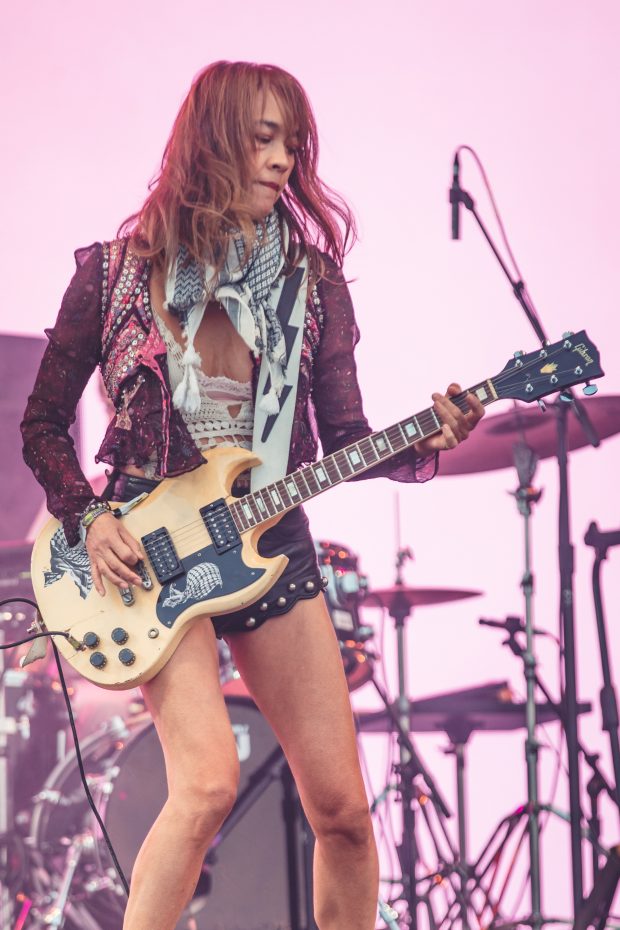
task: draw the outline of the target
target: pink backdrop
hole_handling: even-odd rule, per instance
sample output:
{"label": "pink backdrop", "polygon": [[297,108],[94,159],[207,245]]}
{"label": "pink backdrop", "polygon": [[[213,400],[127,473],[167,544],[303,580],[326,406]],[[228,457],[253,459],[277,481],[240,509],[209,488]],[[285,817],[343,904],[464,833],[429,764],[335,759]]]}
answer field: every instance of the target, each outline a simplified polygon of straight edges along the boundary
{"label": "pink backdrop", "polygon": [[[323,177],[348,197],[359,215],[362,239],[346,263],[362,331],[358,363],[369,417],[377,427],[427,405],[430,392],[456,379],[468,384],[498,371],[516,348],[533,349],[537,343],[470,215],[462,218],[462,242],[450,241],[447,197],[452,153],[459,142],[475,146],[487,167],[519,262],[550,337],[585,326],[600,348],[607,374],[600,391],[620,395],[616,266],[619,189],[617,179],[620,8],[610,0],[587,4],[554,0],[499,4],[491,0],[375,3],[325,0],[302,6],[271,0],[258,4],[110,2],[94,6],[67,0],[62,5],[14,4],[6,18],[2,68],[3,286],[3,331],[37,334],[52,321],[73,268],[72,249],[114,235],[118,222],[140,204],[163,149],[171,121],[195,71],[214,58],[264,60],[282,65],[297,74],[313,100],[321,132]],[[410,692],[413,698],[506,677],[518,695],[525,691],[520,669],[495,633],[479,629],[476,618],[521,612],[522,536],[513,500],[514,474],[508,471],[440,479],[425,487],[400,488],[402,539],[416,554],[406,573],[410,584],[473,587],[486,592],[478,601],[418,611],[408,628]],[[572,522],[577,572],[575,585],[580,697],[597,702],[600,673],[589,577],[593,554],[581,543],[590,519],[611,530],[620,524],[615,481],[619,464],[620,439],[571,456]],[[355,550],[374,586],[389,584],[393,576],[396,485],[379,481],[342,488],[309,507],[315,536],[339,539]],[[524,732],[474,736],[469,753],[470,854],[476,854],[498,820],[525,799]],[[558,632],[557,474],[552,460],[540,464],[536,481],[545,491],[533,521],[537,625]],[[551,916],[570,914],[569,832],[562,820],[551,820],[543,836],[544,911]],[[616,628],[620,590],[620,552],[613,550],[604,573],[613,668],[620,674],[620,642]],[[445,736],[420,737],[418,747],[453,804],[453,760],[443,754]],[[600,749],[606,773],[613,774],[597,708],[580,726],[588,746]],[[495,234],[488,203],[472,162],[464,155],[462,179]],[[91,461],[103,423],[95,387],[88,394],[87,448]],[[364,739],[376,791],[381,787],[385,738]],[[558,655],[550,639],[537,644],[541,670],[555,688]],[[542,749],[540,796],[548,802],[555,769],[554,753]],[[618,842],[617,819],[605,804],[604,841]],[[373,707],[373,692],[366,688],[354,696],[355,707]],[[389,683],[396,685],[390,629],[386,644]],[[563,774],[553,803],[566,810],[566,780]],[[557,746],[558,726],[550,725],[541,740]]]}

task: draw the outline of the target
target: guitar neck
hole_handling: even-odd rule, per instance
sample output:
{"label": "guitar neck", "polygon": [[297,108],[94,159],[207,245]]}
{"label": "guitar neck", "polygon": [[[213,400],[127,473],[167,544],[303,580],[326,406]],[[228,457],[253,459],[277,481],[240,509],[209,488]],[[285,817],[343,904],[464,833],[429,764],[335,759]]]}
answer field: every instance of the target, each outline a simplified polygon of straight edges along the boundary
{"label": "guitar neck", "polygon": [[[433,408],[429,407],[396,423],[384,430],[375,432],[325,457],[316,463],[301,468],[255,492],[246,495],[231,503],[230,509],[239,533],[258,526],[277,514],[282,514],[328,489],[370,469],[379,463],[389,459],[421,440],[440,431],[442,423]],[[499,398],[491,380],[487,379],[450,399],[465,413],[469,410],[466,398],[467,393],[474,393],[485,407]]]}

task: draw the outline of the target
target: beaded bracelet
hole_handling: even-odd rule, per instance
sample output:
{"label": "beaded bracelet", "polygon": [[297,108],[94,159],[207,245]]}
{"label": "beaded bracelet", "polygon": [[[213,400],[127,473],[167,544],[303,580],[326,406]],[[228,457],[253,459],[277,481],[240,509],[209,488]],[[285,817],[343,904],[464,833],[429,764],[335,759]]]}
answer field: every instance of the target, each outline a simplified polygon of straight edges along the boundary
{"label": "beaded bracelet", "polygon": [[96,519],[104,513],[112,512],[112,509],[107,501],[100,501],[96,500],[91,501],[82,514],[80,521],[80,525],[86,530],[92,523]]}

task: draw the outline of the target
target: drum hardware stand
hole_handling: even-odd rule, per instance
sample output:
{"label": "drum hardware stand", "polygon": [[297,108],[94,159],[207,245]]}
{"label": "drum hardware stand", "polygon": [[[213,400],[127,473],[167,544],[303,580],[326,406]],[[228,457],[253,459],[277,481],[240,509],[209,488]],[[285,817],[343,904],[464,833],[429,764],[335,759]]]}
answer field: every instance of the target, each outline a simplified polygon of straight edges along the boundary
{"label": "drum hardware stand", "polygon": [[94,836],[88,832],[74,837],[68,848],[65,863],[65,869],[60,882],[60,886],[56,894],[56,899],[54,904],[42,917],[43,922],[46,927],[61,929],[64,923],[69,894],[74,877],[84,852],[93,850],[95,846]]}
{"label": "drum hardware stand", "polygon": [[[552,406],[556,415],[559,480],[558,522],[559,526],[560,627],[564,642],[563,661],[564,677],[565,731],[567,747],[569,785],[573,906],[573,916],[577,916],[583,901],[583,879],[581,833],[581,818],[578,733],[578,721],[573,581],[574,568],[573,549],[570,536],[570,511],[569,504],[567,420],[569,408],[574,413],[589,444],[596,448],[601,444],[585,408],[575,397],[570,389],[565,389]],[[507,247],[520,280],[513,279],[479,215],[472,196],[460,187],[458,175],[458,153],[462,148],[474,152],[467,146],[460,146],[455,156],[455,169],[453,183],[449,193],[450,202],[458,206],[462,203],[472,214],[509,282],[513,293],[519,303],[543,348],[549,343],[511,252]],[[588,395],[597,393],[597,387],[586,382],[584,393]],[[545,404],[539,400],[540,408],[545,410]],[[565,338],[570,339],[572,333],[565,333]]]}
{"label": "drum hardware stand", "polygon": [[465,772],[466,766],[465,747],[475,727],[465,720],[456,719],[448,724],[446,731],[451,744],[445,753],[454,755],[456,764],[457,813],[459,862],[462,870],[460,874],[460,888],[462,898],[460,908],[462,930],[469,928],[469,923],[467,895],[467,883],[471,873],[467,850],[467,816],[465,800],[466,795],[465,786]]}
{"label": "drum hardware stand", "polygon": [[595,548],[596,554],[592,574],[592,583],[603,679],[603,686],[600,693],[600,700],[602,716],[602,728],[608,733],[614,774],[616,804],[620,814],[620,745],[618,732],[619,724],[618,707],[611,672],[600,579],[602,561],[607,558],[608,548],[614,545],[620,545],[620,532],[601,533],[595,523],[591,523],[584,539],[586,544]]}
{"label": "drum hardware stand", "polygon": [[[403,897],[407,904],[411,928],[417,930],[418,906],[421,900],[417,890],[416,867],[418,860],[418,852],[415,834],[415,819],[414,802],[417,798],[415,779],[420,775],[428,788],[428,796],[432,800],[445,838],[453,858],[458,861],[458,856],[452,845],[444,822],[451,814],[431,775],[420,758],[410,738],[410,710],[411,704],[406,692],[405,659],[406,655],[404,623],[412,610],[404,597],[400,599],[397,593],[388,611],[395,621],[397,640],[399,694],[395,710],[388,697],[373,675],[370,679],[381,699],[396,731],[400,755],[396,771],[398,782],[397,787],[402,799],[403,813],[402,843],[398,850],[402,873]],[[403,562],[408,550],[399,550],[397,558],[397,574],[395,586],[403,585],[401,570]],[[465,879],[459,864],[455,867],[461,878],[460,887]],[[454,893],[461,899],[460,888],[456,889],[452,886]],[[432,839],[437,847],[436,838],[431,830]]]}
{"label": "drum hardware stand", "polygon": [[[588,784],[588,793],[591,805],[591,812],[588,821],[589,831],[586,835],[593,847],[593,877],[597,875],[600,870],[599,860],[602,850],[599,844],[598,798],[603,791],[614,804],[618,804],[616,788],[608,782],[598,765],[599,754],[589,752],[580,740],[578,742],[578,750],[592,772],[591,778]],[[526,651],[517,640],[516,635],[526,631],[519,617],[507,617],[504,622],[491,622],[495,626],[501,626],[509,636],[504,642],[515,656],[525,662]],[[553,708],[564,730],[567,726],[567,712],[563,703],[557,703],[534,666],[533,673],[533,681],[535,686]],[[538,811],[546,810],[557,815],[558,812],[547,805],[538,803]],[[571,824],[572,814],[564,818]],[[580,828],[580,840],[584,836]]]}

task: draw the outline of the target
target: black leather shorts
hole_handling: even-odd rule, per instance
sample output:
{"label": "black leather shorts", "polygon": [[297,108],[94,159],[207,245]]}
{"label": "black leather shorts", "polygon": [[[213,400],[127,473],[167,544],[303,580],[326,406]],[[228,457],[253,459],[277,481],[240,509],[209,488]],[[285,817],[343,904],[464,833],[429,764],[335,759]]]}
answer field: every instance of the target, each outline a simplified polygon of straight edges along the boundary
{"label": "black leather shorts", "polygon": [[[259,555],[266,557],[284,554],[290,559],[283,573],[275,584],[261,600],[234,612],[211,618],[218,638],[234,632],[248,632],[257,628],[269,618],[287,613],[298,600],[316,597],[324,589],[307,517],[302,508],[298,507],[284,515],[276,525],[268,529],[261,537],[258,546]],[[142,493],[153,491],[159,481],[113,472],[103,495],[108,501],[127,502]],[[233,494],[237,489],[240,495],[247,492],[247,488],[233,488]]]}

